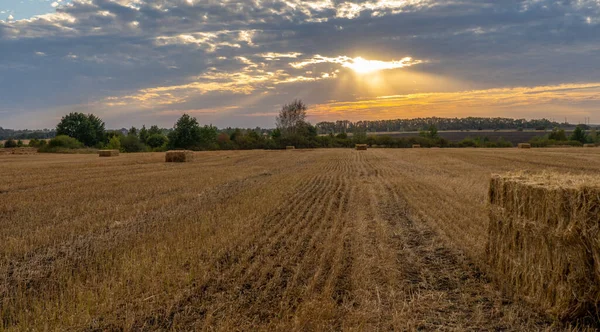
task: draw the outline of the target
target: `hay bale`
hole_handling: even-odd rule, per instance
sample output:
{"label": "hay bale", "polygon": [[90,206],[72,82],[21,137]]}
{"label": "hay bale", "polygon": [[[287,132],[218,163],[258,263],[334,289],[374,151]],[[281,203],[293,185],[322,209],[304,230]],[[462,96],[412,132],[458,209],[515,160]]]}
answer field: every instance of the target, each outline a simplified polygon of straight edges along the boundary
{"label": "hay bale", "polygon": [[584,144],[583,147],[588,147],[586,148],[592,147],[596,147],[596,145],[594,144]]}
{"label": "hay bale", "polygon": [[414,144],[413,143],[412,148],[421,148],[421,145],[419,144]]}
{"label": "hay bale", "polygon": [[295,148],[295,146],[286,146],[286,150],[294,150]]}
{"label": "hay bale", "polygon": [[99,156],[102,157],[108,157],[119,156],[119,150],[99,150]]}
{"label": "hay bale", "polygon": [[367,144],[356,144],[355,146],[356,150],[367,150],[367,146],[368,148]]}
{"label": "hay bale", "polygon": [[519,149],[531,149],[531,144],[529,143],[519,143],[518,146]]}
{"label": "hay bale", "polygon": [[172,150],[166,152],[166,156],[165,161],[168,162],[188,162],[193,160],[193,152],[188,150]]}
{"label": "hay bale", "polygon": [[587,316],[598,317],[600,300],[600,177],[563,175],[545,173],[540,175],[509,174],[492,176],[489,192],[490,209],[489,213],[490,219],[486,252],[489,265],[496,281],[507,295],[526,301],[559,320],[572,320]]}

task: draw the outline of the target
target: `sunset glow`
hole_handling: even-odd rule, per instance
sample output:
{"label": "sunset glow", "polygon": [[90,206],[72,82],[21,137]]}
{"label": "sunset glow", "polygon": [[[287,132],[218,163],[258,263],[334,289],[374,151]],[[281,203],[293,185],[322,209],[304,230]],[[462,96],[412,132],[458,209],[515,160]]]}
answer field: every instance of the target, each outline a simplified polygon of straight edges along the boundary
{"label": "sunset glow", "polygon": [[595,55],[600,48],[600,6],[597,1],[558,3],[550,1],[495,2],[484,5],[477,1],[446,2],[430,0],[375,0],[371,1],[291,0],[258,1],[116,0],[95,1],[81,0],[29,0],[22,3],[0,5],[0,100],[1,127],[53,127],[57,119],[68,112],[84,110],[102,117],[109,128],[154,123],[169,128],[176,116],[187,111],[197,114],[199,122],[220,126],[271,127],[275,124],[273,116],[282,105],[298,97],[309,105],[309,121],[355,119],[386,119],[442,114],[446,116],[510,116],[526,118],[541,117],[599,122],[598,91],[590,88],[550,88],[594,85],[600,72]]}

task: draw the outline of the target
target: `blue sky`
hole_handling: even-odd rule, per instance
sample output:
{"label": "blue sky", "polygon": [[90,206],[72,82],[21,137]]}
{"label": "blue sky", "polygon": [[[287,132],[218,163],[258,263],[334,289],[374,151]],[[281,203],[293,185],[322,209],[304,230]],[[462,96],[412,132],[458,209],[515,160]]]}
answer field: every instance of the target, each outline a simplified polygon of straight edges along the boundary
{"label": "blue sky", "polygon": [[69,2],[68,0],[0,0],[0,19],[7,20],[11,16],[13,20],[27,19],[37,15],[52,13],[55,11],[55,8],[62,4],[65,4]]}
{"label": "blue sky", "polygon": [[169,128],[182,113],[190,113],[201,122],[224,126],[273,126],[275,115],[284,103],[299,97],[309,104],[309,120],[313,122],[339,119],[364,120],[442,116],[500,116],[524,118],[550,118],[578,123],[589,117],[592,122],[600,122],[600,0],[503,0],[499,1],[483,0],[271,0],[251,1],[217,0],[74,0],[70,3],[38,0],[0,1],[0,46],[0,126],[8,128],[35,128],[52,127],[67,113],[77,111],[97,114],[112,128],[157,124]]}

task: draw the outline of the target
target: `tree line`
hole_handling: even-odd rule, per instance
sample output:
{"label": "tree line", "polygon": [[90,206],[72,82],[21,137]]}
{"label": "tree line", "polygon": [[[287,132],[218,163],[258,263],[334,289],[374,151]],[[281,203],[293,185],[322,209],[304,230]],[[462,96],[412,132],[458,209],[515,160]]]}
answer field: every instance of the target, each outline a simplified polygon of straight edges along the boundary
{"label": "tree line", "polygon": [[[424,147],[511,147],[512,143],[501,139],[493,141],[485,137],[466,138],[458,142],[452,142],[439,136],[438,130],[453,128],[451,123],[461,123],[485,129],[488,125],[493,127],[515,125],[532,126],[549,125],[553,123],[547,120],[520,120],[497,118],[490,119],[480,118],[451,119],[431,118],[404,120],[347,122],[341,121],[327,123],[323,122],[313,125],[306,120],[307,105],[300,100],[296,100],[282,107],[275,120],[276,128],[271,130],[231,128],[221,129],[211,125],[200,125],[197,119],[185,113],[176,122],[172,128],[166,129],[155,126],[137,128],[133,127],[127,130],[106,130],[104,121],[92,114],[71,113],[63,117],[54,130],[56,136],[48,142],[42,139],[32,139],[29,145],[38,148],[40,152],[60,152],[77,149],[114,149],[124,152],[154,152],[175,149],[205,150],[268,149],[282,149],[289,145],[299,148],[322,148],[353,147],[357,144],[367,144],[371,146],[398,148],[406,148],[418,144]],[[600,143],[600,135],[594,130],[587,132],[585,126],[579,126],[569,138],[560,126],[555,126],[554,130],[544,137],[536,138],[532,143],[537,146],[560,145],[573,145],[589,143]],[[388,135],[368,135],[373,131],[379,131],[385,123],[404,123],[403,128],[419,128],[420,132],[413,137],[392,137]],[[11,139],[4,143],[6,147],[24,146],[22,142],[18,142]]]}
{"label": "tree line", "polygon": [[505,130],[509,129],[516,130],[544,130],[557,127],[560,128],[575,127],[568,123],[560,123],[546,119],[536,119],[528,120],[524,119],[472,117],[462,118],[448,118],[428,117],[423,118],[384,120],[360,121],[354,122],[346,120],[341,120],[333,122],[320,122],[316,124],[317,129],[319,134],[340,133],[344,132],[348,133],[360,129],[370,132],[405,132],[420,131],[432,125],[436,126],[440,130]]}

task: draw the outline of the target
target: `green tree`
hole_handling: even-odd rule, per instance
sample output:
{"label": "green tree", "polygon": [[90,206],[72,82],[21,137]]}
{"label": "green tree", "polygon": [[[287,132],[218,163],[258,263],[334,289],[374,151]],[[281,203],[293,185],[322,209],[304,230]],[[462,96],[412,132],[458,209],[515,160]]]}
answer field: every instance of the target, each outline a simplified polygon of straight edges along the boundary
{"label": "green tree", "polygon": [[56,131],[56,136],[65,135],[74,138],[87,146],[94,146],[100,143],[104,140],[104,123],[97,117],[92,114],[86,115],[82,113],[70,113],[62,118],[57,126]]}
{"label": "green tree", "polygon": [[143,125],[139,132],[139,137],[141,141],[145,144],[147,143],[147,140],[149,136],[149,133],[145,126],[146,125]]}
{"label": "green tree", "polygon": [[121,150],[121,142],[119,136],[116,135],[111,138],[110,138],[109,142],[106,147],[108,149],[117,150]]}
{"label": "green tree", "polygon": [[168,142],[168,138],[164,135],[160,133],[156,134],[154,134],[148,137],[147,141],[147,145],[152,148],[154,149],[159,148],[167,144]]}
{"label": "green tree", "polygon": [[130,136],[130,135],[133,136],[138,136],[138,132],[137,127],[136,129],[133,125],[128,131],[127,135]]}
{"label": "green tree", "polygon": [[162,130],[157,126],[156,125],[152,125],[148,131],[148,136],[156,135],[157,134],[163,134]]}
{"label": "green tree", "polygon": [[196,119],[184,113],[178,120],[175,125],[172,131],[170,132],[168,137],[169,141],[169,147],[177,149],[197,149],[201,141],[201,132],[200,127]]}
{"label": "green tree", "polygon": [[556,126],[548,136],[548,139],[552,140],[561,141],[568,141],[567,136],[564,129],[560,129],[557,127]]}
{"label": "green tree", "polygon": [[582,143],[586,143],[587,141],[587,135],[585,131],[581,126],[577,126],[574,131],[572,135],[570,136],[570,140],[575,141],[581,142]]}
{"label": "green tree", "polygon": [[17,143],[14,139],[10,138],[9,139],[5,141],[4,146],[6,148],[13,148],[17,147]]}
{"label": "green tree", "polygon": [[131,152],[129,153],[137,152],[141,152],[146,150],[145,146],[141,141],[138,136],[137,136],[129,134],[126,136],[124,136],[120,138],[121,150],[125,152]]}

